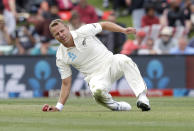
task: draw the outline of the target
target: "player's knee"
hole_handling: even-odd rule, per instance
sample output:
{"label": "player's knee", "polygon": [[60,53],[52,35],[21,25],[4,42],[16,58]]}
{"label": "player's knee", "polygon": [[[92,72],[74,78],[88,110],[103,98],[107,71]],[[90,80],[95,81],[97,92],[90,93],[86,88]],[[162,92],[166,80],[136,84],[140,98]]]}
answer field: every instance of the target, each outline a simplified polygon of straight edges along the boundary
{"label": "player's knee", "polygon": [[98,89],[93,91],[93,95],[95,99],[98,103],[104,103],[104,99],[102,90]]}
{"label": "player's knee", "polygon": [[124,68],[129,65],[135,66],[133,65],[135,64],[131,58],[124,55],[122,55],[122,57],[120,59],[120,66]]}
{"label": "player's knee", "polygon": [[126,63],[132,63],[133,61],[130,57],[124,56],[123,60],[125,64]]}
{"label": "player's knee", "polygon": [[125,55],[121,54],[117,54],[117,56],[119,59],[121,63],[125,63],[130,61],[131,63],[132,59],[131,58]]}

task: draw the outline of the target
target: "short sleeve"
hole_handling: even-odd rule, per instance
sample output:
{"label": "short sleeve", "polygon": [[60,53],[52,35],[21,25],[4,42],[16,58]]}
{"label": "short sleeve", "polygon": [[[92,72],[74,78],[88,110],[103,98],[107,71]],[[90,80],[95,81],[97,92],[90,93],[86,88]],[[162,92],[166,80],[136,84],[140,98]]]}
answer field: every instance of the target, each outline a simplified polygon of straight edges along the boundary
{"label": "short sleeve", "polygon": [[91,23],[93,24],[88,24],[84,25],[75,31],[75,32],[79,38],[80,37],[94,36],[102,31],[102,28],[100,24],[98,23]]}
{"label": "short sleeve", "polygon": [[58,68],[58,70],[61,76],[61,79],[64,79],[72,75],[72,72],[70,66],[66,64],[61,60],[60,59],[56,59],[56,64]]}

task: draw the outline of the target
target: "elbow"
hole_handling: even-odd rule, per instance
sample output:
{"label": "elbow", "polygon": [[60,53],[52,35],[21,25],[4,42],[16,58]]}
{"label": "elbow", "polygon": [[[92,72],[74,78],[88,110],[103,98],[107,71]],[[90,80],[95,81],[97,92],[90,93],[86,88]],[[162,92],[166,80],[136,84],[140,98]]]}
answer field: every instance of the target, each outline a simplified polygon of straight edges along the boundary
{"label": "elbow", "polygon": [[107,26],[110,22],[105,22],[107,21],[103,22],[100,22],[100,24],[102,28],[102,30],[106,30]]}

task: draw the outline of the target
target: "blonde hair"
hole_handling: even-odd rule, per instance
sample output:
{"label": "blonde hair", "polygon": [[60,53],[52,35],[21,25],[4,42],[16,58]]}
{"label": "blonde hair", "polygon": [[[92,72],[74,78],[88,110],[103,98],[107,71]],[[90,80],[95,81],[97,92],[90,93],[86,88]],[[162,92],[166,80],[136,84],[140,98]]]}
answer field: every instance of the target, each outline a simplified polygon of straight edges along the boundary
{"label": "blonde hair", "polygon": [[68,27],[66,23],[64,23],[66,22],[61,19],[54,19],[56,20],[52,20],[49,26],[49,30],[51,31],[51,28],[59,24],[60,23],[61,23],[66,27]]}

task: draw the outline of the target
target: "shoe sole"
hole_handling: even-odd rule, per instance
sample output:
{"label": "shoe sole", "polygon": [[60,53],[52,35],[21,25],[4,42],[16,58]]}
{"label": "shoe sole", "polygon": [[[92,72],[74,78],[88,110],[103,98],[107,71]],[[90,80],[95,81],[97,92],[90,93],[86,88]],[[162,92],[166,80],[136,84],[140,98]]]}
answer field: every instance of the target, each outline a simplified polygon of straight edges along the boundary
{"label": "shoe sole", "polygon": [[147,111],[151,110],[150,106],[141,102],[142,101],[138,101],[137,104],[138,109],[139,108],[143,111]]}

